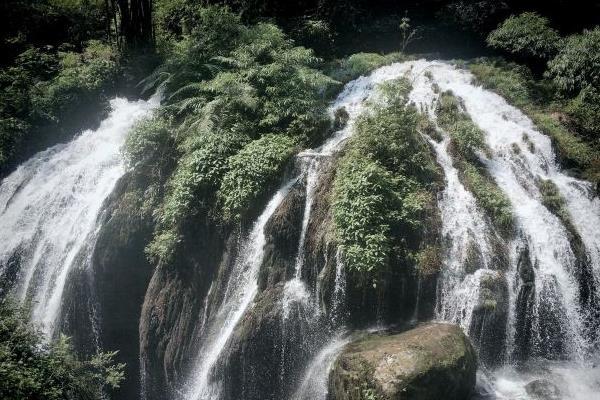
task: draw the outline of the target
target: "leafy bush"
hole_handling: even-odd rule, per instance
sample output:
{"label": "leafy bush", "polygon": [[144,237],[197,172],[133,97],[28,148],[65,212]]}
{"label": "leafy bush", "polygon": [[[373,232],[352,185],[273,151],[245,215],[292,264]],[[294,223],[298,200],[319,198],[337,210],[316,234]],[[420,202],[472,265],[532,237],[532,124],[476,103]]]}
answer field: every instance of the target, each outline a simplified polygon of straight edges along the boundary
{"label": "leafy bush", "polygon": [[118,54],[112,46],[96,41],[90,41],[83,53],[68,52],[60,53],[60,67],[58,75],[49,81],[41,82],[33,93],[32,102],[33,110],[36,116],[51,121],[58,122],[70,111],[81,105],[82,102],[88,102],[93,98],[103,94],[106,90],[114,85],[117,77],[118,70]]}
{"label": "leafy bush", "polygon": [[600,138],[600,88],[596,88],[589,86],[582,90],[576,98],[571,101],[567,108],[567,112],[578,129],[596,138]]}
{"label": "leafy bush", "polygon": [[402,202],[397,188],[398,184],[391,173],[369,158],[353,153],[352,156],[345,156],[339,165],[336,176],[334,198],[334,216],[336,227],[336,233],[342,245],[344,251],[345,263],[349,268],[362,272],[368,272],[382,270],[388,265],[392,244],[390,232],[390,225],[395,223],[399,218],[398,211],[401,207]]}
{"label": "leafy bush", "polygon": [[511,203],[507,197],[490,177],[483,170],[472,164],[464,163],[458,166],[462,171],[465,186],[472,192],[478,203],[486,212],[490,217],[495,225],[504,233],[508,233],[513,229],[514,220]]}
{"label": "leafy bush", "polygon": [[357,272],[375,274],[385,270],[394,254],[400,255],[406,252],[415,252],[419,245],[428,210],[432,200],[431,192],[439,177],[436,165],[426,143],[417,130],[421,118],[414,108],[405,106],[406,98],[410,85],[404,79],[379,88],[386,101],[376,103],[357,121],[355,134],[348,143],[346,152],[339,162],[333,189],[333,211],[336,235],[343,249],[347,266]]}
{"label": "leafy bush", "polygon": [[137,123],[131,130],[127,136],[124,149],[130,166],[134,168],[137,166],[143,167],[151,171],[147,174],[154,178],[159,174],[162,166],[165,161],[165,157],[164,150],[168,150],[172,140],[171,128],[169,123],[166,119],[159,116],[153,116]]}
{"label": "leafy bush", "polygon": [[471,71],[485,88],[495,91],[514,105],[518,107],[523,107],[532,104],[533,100],[530,91],[530,85],[529,74],[521,67],[515,64],[502,63],[485,60],[480,60],[469,65]]}
{"label": "leafy bush", "polygon": [[460,157],[473,162],[477,162],[478,158],[477,151],[488,151],[486,144],[483,131],[476,126],[464,111],[459,99],[452,94],[452,92],[447,91],[440,95],[436,109],[439,124],[448,132],[452,140],[452,147],[454,152]]}
{"label": "leafy bush", "polygon": [[[214,219],[222,226],[241,220],[245,215],[276,181],[284,166],[298,146],[309,146],[321,141],[330,126],[327,110],[327,94],[339,84],[317,70],[321,62],[310,50],[295,46],[282,30],[271,24],[243,25],[237,15],[222,7],[174,2],[162,21],[163,29],[170,32],[164,36],[170,47],[164,54],[166,61],[145,81],[148,88],[163,88],[166,99],[160,113],[169,123],[173,141],[164,143],[160,152],[173,158],[175,165],[162,167],[161,176],[166,176],[165,195],[155,214],[158,222],[154,240],[148,249],[148,253],[161,259],[174,253],[186,228],[197,217]],[[144,143],[153,143],[154,139],[135,138],[136,148],[128,150],[133,160],[146,152]],[[185,15],[185,20],[169,19],[173,13]],[[151,157],[143,163],[153,163]]]}
{"label": "leafy bush", "polygon": [[244,210],[248,209],[251,205],[268,191],[278,179],[286,164],[297,150],[297,142],[292,138],[282,135],[267,135],[248,144],[238,153],[228,160],[228,171],[223,178],[218,196],[223,207],[223,214],[226,221],[237,221],[241,219]]}
{"label": "leafy bush", "polygon": [[582,34],[578,34],[570,36],[556,57],[549,62],[548,74],[556,83],[560,89],[566,92],[576,92],[589,86],[600,88],[600,52],[600,26],[592,30],[585,30]]}
{"label": "leafy bush", "polygon": [[453,143],[454,149],[465,157],[473,160],[477,160],[477,151],[485,150],[486,148],[483,132],[470,120],[458,120],[449,130]]}
{"label": "leafy bush", "polygon": [[103,399],[103,390],[110,388],[118,388],[124,377],[124,364],[114,364],[113,359],[116,353],[100,353],[89,359],[82,360],[75,355],[68,338],[62,335],[56,342],[49,344],[44,342],[41,335],[28,322],[27,313],[13,304],[10,300],[4,299],[0,304],[0,383],[0,398],[8,400],[36,399],[59,400]]}
{"label": "leafy bush", "polygon": [[509,53],[527,57],[534,57],[544,59],[549,59],[555,55],[560,49],[562,41],[558,31],[550,27],[548,19],[533,12],[526,12],[517,16],[512,16],[507,19],[495,30],[490,33],[487,38],[487,43],[492,47],[503,50]]}
{"label": "leafy bush", "polygon": [[54,143],[62,134],[75,133],[80,126],[79,118],[82,110],[87,106],[102,103],[106,98],[108,91],[113,88],[119,69],[119,56],[115,48],[97,41],[90,41],[83,53],[69,52],[57,52],[47,49],[29,49],[18,56],[13,66],[0,70],[0,170],[18,155],[23,143],[35,136],[37,140],[29,147],[40,148]]}

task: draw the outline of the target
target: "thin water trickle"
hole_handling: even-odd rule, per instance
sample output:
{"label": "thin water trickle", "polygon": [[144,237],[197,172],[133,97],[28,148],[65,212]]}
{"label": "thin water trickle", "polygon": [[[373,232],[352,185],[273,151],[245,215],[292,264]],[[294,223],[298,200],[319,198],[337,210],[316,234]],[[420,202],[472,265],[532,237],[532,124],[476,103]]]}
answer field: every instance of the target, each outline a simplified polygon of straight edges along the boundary
{"label": "thin water trickle", "polygon": [[294,178],[283,185],[271,199],[257,220],[242,247],[239,258],[236,260],[224,294],[222,304],[213,316],[208,320],[203,332],[203,339],[196,366],[193,373],[189,392],[185,397],[191,400],[211,400],[218,399],[221,390],[219,381],[212,378],[211,374],[215,365],[221,356],[225,347],[238,323],[254,299],[258,291],[258,272],[263,259],[266,240],[264,230],[265,226],[298,178]]}

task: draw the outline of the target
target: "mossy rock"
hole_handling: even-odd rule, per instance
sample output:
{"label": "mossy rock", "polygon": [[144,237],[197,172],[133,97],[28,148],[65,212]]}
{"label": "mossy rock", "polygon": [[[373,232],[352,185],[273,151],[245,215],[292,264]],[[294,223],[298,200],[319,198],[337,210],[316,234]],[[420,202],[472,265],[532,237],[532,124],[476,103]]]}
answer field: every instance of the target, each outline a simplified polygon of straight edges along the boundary
{"label": "mossy rock", "polygon": [[475,384],[477,365],[476,353],[468,339],[459,327],[451,324],[435,323],[427,323],[400,334],[388,335],[368,335],[348,345],[335,363],[330,379],[330,395],[332,400],[364,400],[368,399],[387,400],[439,400],[467,399]]}

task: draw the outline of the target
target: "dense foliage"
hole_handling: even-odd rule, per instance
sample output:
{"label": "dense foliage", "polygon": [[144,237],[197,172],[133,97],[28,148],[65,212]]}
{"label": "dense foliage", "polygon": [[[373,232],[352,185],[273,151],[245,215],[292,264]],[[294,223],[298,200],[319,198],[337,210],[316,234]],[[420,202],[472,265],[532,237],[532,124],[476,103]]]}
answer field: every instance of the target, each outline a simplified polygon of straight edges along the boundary
{"label": "dense foliage", "polygon": [[53,400],[101,400],[106,389],[117,389],[124,377],[122,364],[114,364],[113,359],[116,353],[100,353],[89,359],[82,360],[75,355],[68,338],[63,336],[51,344],[46,343],[41,336],[28,321],[28,314],[10,301],[5,299],[0,304],[0,383],[0,398],[8,400],[32,400],[36,399]]}
{"label": "dense foliage", "polygon": [[438,171],[427,144],[419,133],[418,128],[421,118],[416,109],[405,105],[410,86],[406,80],[402,79],[382,86],[379,90],[386,101],[376,103],[357,121],[355,134],[349,142],[337,168],[333,194],[333,207],[336,236],[342,246],[347,268],[373,276],[384,271],[390,264],[392,257],[414,258],[419,248],[421,238],[427,222],[427,212],[434,200],[432,195],[438,176]]}
{"label": "dense foliage", "polygon": [[487,41],[490,46],[507,51],[508,53],[531,57],[538,57],[544,59],[548,59],[555,55],[561,47],[562,41],[558,31],[550,27],[548,19],[533,12],[527,12],[517,16],[512,16],[507,19],[495,30],[488,35]]}
{"label": "dense foliage", "polygon": [[34,139],[39,149],[70,132],[82,123],[78,120],[83,111],[88,110],[90,105],[98,104],[107,99],[107,94],[113,89],[119,70],[118,55],[114,48],[97,41],[89,41],[82,53],[67,51],[56,52],[33,48],[21,53],[16,60],[16,64],[0,71],[0,170],[21,151],[23,143],[30,144]]}
{"label": "dense foliage", "polygon": [[[156,238],[147,251],[157,259],[168,260],[179,242],[186,223],[196,217],[208,216],[220,224],[243,222],[245,214],[276,184],[284,167],[298,146],[309,146],[321,141],[330,124],[326,111],[328,93],[339,84],[316,69],[321,63],[310,50],[297,46],[275,25],[264,23],[245,26],[237,15],[222,7],[206,7],[182,2],[169,4],[169,11],[158,9],[165,52],[163,65],[145,81],[148,87],[164,90],[165,104],[152,123],[163,127],[158,130],[150,129],[145,139],[143,123],[128,142],[127,149],[131,163],[147,170],[151,164],[157,165],[160,157],[148,156],[144,149],[160,140],[159,150],[163,156],[171,157],[174,162],[162,164],[164,170],[152,172],[165,177],[166,192],[155,213],[158,224]],[[187,15],[177,23],[169,20],[168,15]]]}
{"label": "dense foliage", "polygon": [[590,86],[600,89],[600,26],[592,30],[587,30],[582,33],[571,36],[567,39],[565,45],[555,58],[549,62],[549,74],[554,80],[559,88],[565,91],[571,92],[580,90]]}

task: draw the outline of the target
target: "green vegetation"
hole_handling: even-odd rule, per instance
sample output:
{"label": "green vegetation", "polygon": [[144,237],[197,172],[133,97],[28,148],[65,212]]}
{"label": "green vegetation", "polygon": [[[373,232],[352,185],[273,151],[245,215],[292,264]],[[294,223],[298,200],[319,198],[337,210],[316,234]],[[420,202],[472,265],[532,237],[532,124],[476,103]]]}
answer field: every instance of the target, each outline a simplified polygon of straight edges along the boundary
{"label": "green vegetation", "polygon": [[25,144],[30,143],[35,139],[38,148],[70,133],[80,125],[81,111],[88,110],[90,106],[97,105],[106,100],[108,94],[114,87],[119,70],[118,53],[113,47],[97,41],[89,41],[83,52],[63,51],[56,52],[33,48],[25,51],[18,56],[14,65],[0,71],[0,171],[19,154]]}
{"label": "green vegetation", "polygon": [[[286,164],[297,149],[319,143],[331,126],[326,111],[328,100],[324,93],[331,93],[340,84],[318,71],[322,63],[310,50],[297,46],[275,25],[264,23],[245,25],[236,14],[223,7],[194,5],[187,2],[170,2],[168,10],[158,7],[157,13],[161,35],[159,40],[165,61],[145,82],[149,89],[162,88],[166,98],[163,106],[152,122],[143,122],[127,143],[126,151],[132,164],[154,176],[163,177],[166,188],[154,214],[158,222],[155,238],[148,248],[148,254],[163,262],[168,262],[184,235],[186,226],[196,218],[210,218],[220,226],[245,221],[248,213],[254,210],[257,202],[276,185]],[[175,15],[186,15],[183,20],[170,20]],[[148,130],[144,126],[149,123],[158,126]]]}
{"label": "green vegetation", "polygon": [[388,100],[383,104],[372,105],[370,112],[365,113],[357,122],[355,136],[350,140],[338,166],[333,189],[333,209],[336,236],[342,246],[348,268],[361,273],[368,273],[375,276],[386,269],[392,257],[413,257],[418,250],[423,232],[428,219],[428,211],[434,201],[432,194],[439,179],[437,167],[426,143],[417,130],[421,117],[413,107],[405,106],[409,85],[404,79],[380,87],[381,94]]}
{"label": "green vegetation", "polygon": [[573,35],[567,38],[566,43],[556,57],[549,62],[548,74],[560,89],[567,92],[576,92],[590,86],[600,89],[600,75],[598,72],[600,69],[600,26],[592,30],[586,30],[581,34]]}
{"label": "green vegetation", "polygon": [[479,160],[478,153],[490,151],[485,144],[484,134],[471,120],[468,115],[462,111],[462,107],[458,99],[450,92],[443,92],[440,97],[437,107],[438,123],[449,135],[451,139],[451,150],[454,157],[456,167],[460,172],[463,183],[473,194],[477,202],[486,212],[497,227],[505,234],[510,234],[513,225],[512,207],[507,197],[498,187]]}
{"label": "green vegetation", "polygon": [[69,339],[63,335],[55,343],[48,344],[42,341],[41,335],[29,324],[27,313],[14,305],[11,301],[5,299],[0,304],[0,383],[0,398],[8,400],[37,399],[52,400],[99,400],[103,398],[103,392],[108,389],[117,389],[124,378],[123,364],[114,364],[113,359],[116,352],[102,353],[98,354],[89,359],[81,360],[73,352]]}
{"label": "green vegetation", "polygon": [[548,19],[533,12],[526,12],[517,16],[512,16],[507,19],[495,30],[490,33],[487,38],[488,44],[492,47],[503,50],[512,54],[528,57],[535,57],[543,59],[549,59],[555,55],[560,49],[562,44],[562,40],[559,34],[555,29],[551,28]]}
{"label": "green vegetation", "polygon": [[[586,118],[596,118],[592,115],[588,116],[586,105],[577,105],[578,99],[574,99],[569,107],[565,100],[555,97],[557,90],[552,81],[535,81],[525,67],[518,66],[514,64],[496,60],[485,60],[481,59],[467,65],[481,84],[485,87],[497,92],[528,115],[540,130],[551,138],[558,154],[564,165],[579,173],[581,177],[596,183],[600,182],[600,153],[598,149],[598,143],[589,135],[585,137],[574,130],[573,126],[591,124]],[[565,110],[573,117],[571,122],[565,114]],[[587,93],[581,96],[589,96]]]}
{"label": "green vegetation", "polygon": [[550,180],[538,179],[538,187],[542,196],[542,202],[549,210],[558,215],[562,215],[564,217],[568,216],[565,206],[565,201],[562,197],[558,189],[554,183]]}
{"label": "green vegetation", "polygon": [[245,210],[249,209],[254,202],[266,194],[265,189],[273,186],[279,178],[284,167],[297,150],[295,139],[282,135],[267,135],[250,143],[235,155],[228,159],[227,172],[224,176],[218,196],[223,205],[223,215],[226,221],[239,220]]}
{"label": "green vegetation", "polygon": [[600,136],[597,135],[600,133],[600,88],[596,88],[589,86],[582,90],[576,98],[575,98],[567,105],[566,112],[577,129],[581,132],[591,137],[596,136],[596,140],[600,140]]}

